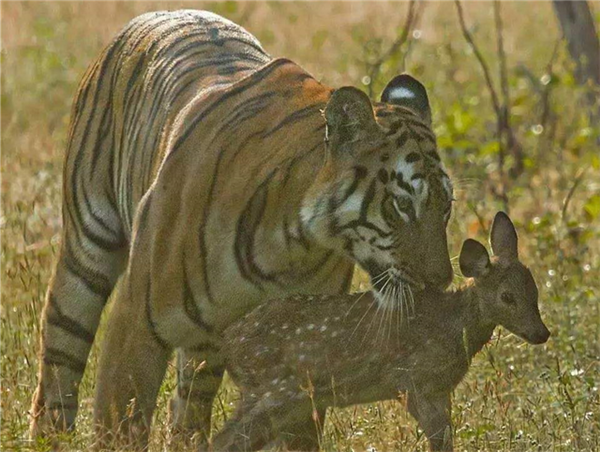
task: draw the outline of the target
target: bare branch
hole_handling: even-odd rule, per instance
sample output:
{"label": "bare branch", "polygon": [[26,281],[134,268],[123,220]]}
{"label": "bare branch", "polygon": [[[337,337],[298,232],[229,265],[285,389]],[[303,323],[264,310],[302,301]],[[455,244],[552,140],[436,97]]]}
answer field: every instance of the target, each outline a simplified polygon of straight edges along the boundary
{"label": "bare branch", "polygon": [[585,166],[587,167],[582,168],[579,173],[575,178],[572,185],[563,202],[563,205],[561,211],[561,217],[565,225],[568,223],[567,213],[570,202],[575,191],[580,184],[587,171],[589,167]]}
{"label": "bare branch", "polygon": [[541,152],[542,146],[546,143],[552,143],[555,129],[550,130],[550,124],[553,114],[550,100],[553,88],[551,81],[554,74],[554,64],[558,55],[558,51],[560,47],[561,38],[558,38],[554,46],[554,48],[550,58],[546,66],[546,74],[549,78],[548,83],[544,84],[542,82],[541,101],[541,111],[539,123],[541,127],[542,132],[539,136],[537,144],[536,155],[538,160],[542,157]]}
{"label": "bare branch", "polygon": [[503,26],[500,2],[495,0],[494,5],[494,15],[496,32],[497,50],[499,62],[499,72],[502,103],[494,85],[489,67],[465,23],[464,16],[460,0],[455,0],[460,26],[465,39],[470,46],[481,67],[492,102],[497,121],[497,139],[499,147],[498,154],[498,170],[500,182],[499,191],[492,187],[492,191],[503,203],[508,209],[508,201],[507,190],[508,182],[505,170],[505,162],[507,150],[514,158],[514,164],[509,171],[510,177],[517,177],[523,170],[523,150],[511,126],[510,119],[510,91],[508,81],[508,74],[503,36]]}
{"label": "bare branch", "polygon": [[455,0],[455,3],[459,17],[459,21],[463,35],[470,46],[480,65],[481,66],[492,101],[493,107],[498,117],[501,117],[501,109],[498,97],[494,87],[489,68],[482,54],[474,41],[474,40],[465,23],[464,16],[460,0]]}
{"label": "bare branch", "polygon": [[368,88],[368,93],[371,98],[373,94],[373,89],[376,79],[379,77],[383,63],[398,52],[406,42],[410,34],[415,17],[417,0],[411,0],[409,6],[408,13],[401,34],[391,45],[386,52],[382,53],[376,61],[369,65],[368,74],[370,81]]}
{"label": "bare branch", "polygon": [[[406,67],[406,62],[409,56],[415,41],[414,39],[408,39],[407,42],[406,51],[403,53],[400,71],[405,73]],[[411,29],[414,30],[415,27],[419,22],[424,10],[425,3],[420,3],[420,7],[416,9]]]}
{"label": "bare branch", "polygon": [[503,32],[503,25],[501,13],[500,0],[494,0],[494,15],[496,28],[497,44],[497,49],[500,65],[499,70],[500,76],[501,90],[503,97],[503,105],[501,106],[502,114],[500,126],[505,136],[507,148],[514,159],[514,163],[509,172],[511,176],[515,177],[522,173],[523,169],[523,150],[515,135],[514,131],[511,125],[511,111],[510,92],[508,82],[508,74],[506,61],[507,59],[504,49]]}
{"label": "bare branch", "polygon": [[503,27],[500,2],[496,0],[494,2],[494,14],[496,29],[497,43],[498,57],[499,55],[501,90],[503,95],[505,115],[507,126],[509,120],[511,107],[510,103],[506,59],[506,55],[504,50],[503,35]]}

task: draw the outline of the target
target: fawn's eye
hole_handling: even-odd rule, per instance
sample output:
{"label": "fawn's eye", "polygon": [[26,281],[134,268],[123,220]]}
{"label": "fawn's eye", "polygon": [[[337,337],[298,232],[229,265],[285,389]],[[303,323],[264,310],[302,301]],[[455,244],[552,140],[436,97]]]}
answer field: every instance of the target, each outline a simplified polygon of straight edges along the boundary
{"label": "fawn's eye", "polygon": [[501,294],[501,300],[505,303],[509,305],[513,305],[516,303],[514,297],[510,294],[507,292],[505,292]]}

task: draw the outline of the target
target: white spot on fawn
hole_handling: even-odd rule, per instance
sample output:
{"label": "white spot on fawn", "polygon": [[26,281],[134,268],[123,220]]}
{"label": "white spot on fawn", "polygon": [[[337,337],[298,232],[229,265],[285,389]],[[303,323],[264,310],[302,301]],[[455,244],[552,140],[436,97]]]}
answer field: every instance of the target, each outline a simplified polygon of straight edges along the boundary
{"label": "white spot on fawn", "polygon": [[327,326],[326,325],[322,325],[324,326],[321,326],[320,331],[323,332],[327,330]]}

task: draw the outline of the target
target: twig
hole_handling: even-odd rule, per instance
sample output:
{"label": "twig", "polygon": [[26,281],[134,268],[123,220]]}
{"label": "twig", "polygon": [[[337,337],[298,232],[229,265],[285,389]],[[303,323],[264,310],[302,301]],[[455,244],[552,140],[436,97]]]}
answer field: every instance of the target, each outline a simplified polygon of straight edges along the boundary
{"label": "twig", "polygon": [[573,195],[577,188],[580,184],[583,178],[589,167],[588,166],[580,170],[579,174],[576,177],[568,193],[563,202],[563,205],[561,211],[561,218],[564,224],[568,223],[567,222],[567,210]]}
{"label": "twig", "polygon": [[383,63],[392,56],[397,53],[407,40],[414,21],[417,0],[411,0],[409,6],[408,12],[402,32],[399,37],[395,40],[386,52],[382,53],[376,61],[369,65],[368,74],[370,81],[368,87],[368,93],[371,98],[373,95],[373,91],[376,79],[379,77]]}
{"label": "twig", "polygon": [[479,224],[480,228],[483,232],[484,237],[489,235],[489,231],[487,226],[486,225],[485,220],[479,212],[475,203],[470,201],[467,205],[467,206],[471,212],[475,215]]}
{"label": "twig", "polygon": [[514,159],[513,167],[509,170],[509,174],[514,178],[523,172],[523,157],[522,148],[515,136],[510,120],[511,116],[511,110],[510,93],[508,81],[508,74],[506,60],[507,60],[504,48],[503,33],[503,25],[501,11],[500,1],[494,0],[494,14],[496,30],[497,44],[497,49],[499,60],[499,68],[501,92],[503,96],[502,115],[499,126],[504,134],[506,140],[507,150],[513,155]]}
{"label": "twig", "polygon": [[508,126],[508,119],[510,115],[510,107],[511,109],[508,82],[506,56],[504,49],[503,34],[503,27],[500,2],[496,0],[494,2],[494,14],[496,29],[497,45],[500,67],[500,73],[501,89],[505,106],[504,111],[506,120]]}
{"label": "twig", "polygon": [[[539,124],[542,126],[543,130],[545,130],[549,117],[551,113],[550,104],[550,96],[552,89],[552,83],[549,83],[544,86],[542,94],[542,111]],[[550,59],[546,67],[546,73],[550,78],[550,82],[554,73],[553,69],[556,58],[557,57],[559,48],[560,48],[561,38],[558,38],[556,42]]]}
{"label": "twig", "polygon": [[464,20],[464,16],[460,0],[455,0],[455,2],[459,18],[459,21],[463,35],[470,46],[480,65],[481,66],[492,101],[493,107],[498,118],[501,117],[501,109],[497,94],[493,84],[489,68],[479,49],[474,41],[472,36],[467,28]]}
{"label": "twig", "polygon": [[[406,50],[403,54],[401,63],[400,72],[406,72],[406,63],[412,49],[413,45],[415,41],[414,39],[408,39],[407,42]],[[421,17],[424,9],[425,3],[421,3],[422,7],[416,9],[412,25],[412,30],[419,22]]]}
{"label": "twig", "polygon": [[[538,162],[540,162],[542,157],[542,149],[547,146],[551,152],[553,148],[552,144],[554,140],[556,131],[556,115],[553,111],[551,103],[551,95],[553,88],[551,81],[554,73],[554,64],[560,49],[561,38],[559,37],[556,41],[550,58],[546,66],[546,74],[550,77],[550,81],[545,85],[542,84],[541,95],[541,113],[539,122],[542,132],[538,137],[535,155]],[[542,176],[546,182],[545,185],[550,186],[548,182],[549,175],[544,171]]]}

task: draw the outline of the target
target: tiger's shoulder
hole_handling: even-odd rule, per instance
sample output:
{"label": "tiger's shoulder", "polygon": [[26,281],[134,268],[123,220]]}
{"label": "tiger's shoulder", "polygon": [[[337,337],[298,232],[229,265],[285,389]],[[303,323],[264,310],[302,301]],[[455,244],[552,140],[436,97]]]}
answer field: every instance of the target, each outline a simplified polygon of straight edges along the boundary
{"label": "tiger's shoulder", "polygon": [[228,137],[228,143],[237,142],[241,146],[247,145],[249,139],[260,138],[263,144],[274,138],[281,139],[277,132],[286,132],[288,140],[294,137],[293,128],[298,125],[305,132],[309,122],[318,129],[320,142],[324,137],[325,122],[322,116],[322,111],[331,95],[332,89],[316,80],[313,76],[296,63],[286,58],[278,58],[271,61],[235,83],[208,88],[199,92],[193,100],[187,104],[177,116],[168,142],[166,160],[171,158],[191,143],[197,150],[199,142],[206,143],[208,149],[212,143],[218,142],[219,134],[223,134],[222,138]]}

